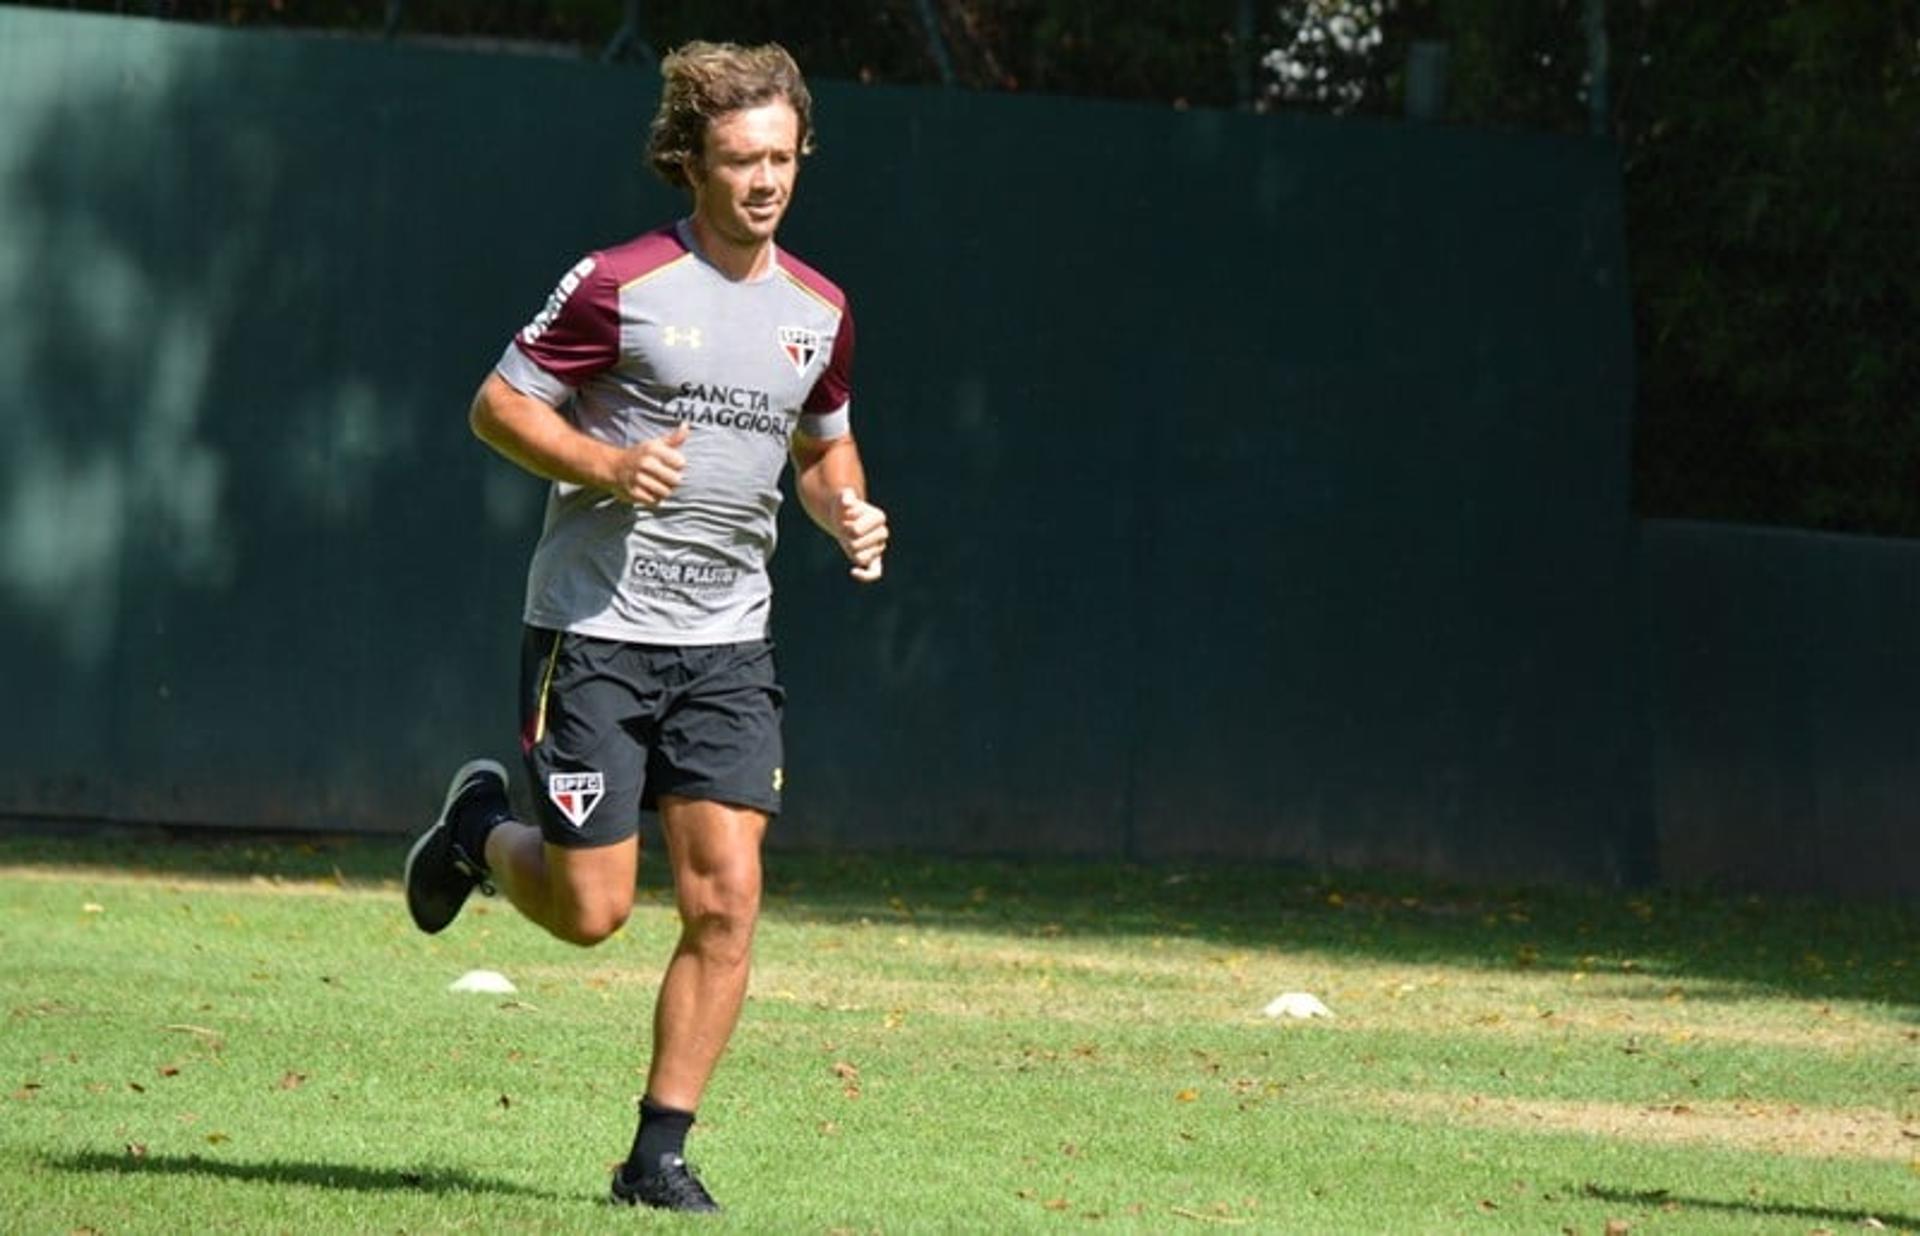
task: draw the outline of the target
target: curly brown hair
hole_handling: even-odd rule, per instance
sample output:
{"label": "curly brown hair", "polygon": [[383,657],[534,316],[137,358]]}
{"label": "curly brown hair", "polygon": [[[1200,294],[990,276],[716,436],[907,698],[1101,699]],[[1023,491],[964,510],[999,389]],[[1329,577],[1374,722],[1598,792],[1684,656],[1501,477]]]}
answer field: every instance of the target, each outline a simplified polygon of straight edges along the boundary
{"label": "curly brown hair", "polygon": [[701,157],[708,125],[720,115],[784,99],[794,108],[799,120],[799,155],[810,155],[815,149],[811,120],[811,97],[798,66],[789,53],[776,42],[747,48],[735,44],[692,41],[672,51],[662,61],[663,88],[658,110],[650,126],[647,156],[654,171],[671,186],[690,188],[684,162]]}

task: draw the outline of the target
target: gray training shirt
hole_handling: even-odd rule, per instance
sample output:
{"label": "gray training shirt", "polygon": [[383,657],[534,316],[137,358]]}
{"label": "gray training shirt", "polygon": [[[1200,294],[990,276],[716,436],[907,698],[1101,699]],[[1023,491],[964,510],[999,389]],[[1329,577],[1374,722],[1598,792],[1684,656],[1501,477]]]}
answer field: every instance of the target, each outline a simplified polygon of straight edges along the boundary
{"label": "gray training shirt", "polygon": [[623,447],[690,425],[682,483],[654,509],[629,504],[604,491],[556,482],[549,495],[542,534],[530,566],[524,618],[530,625],[646,644],[705,645],[760,639],[768,634],[772,598],[767,566],[775,547],[780,478],[794,431],[825,440],[848,433],[853,326],[843,292],[824,277],[783,252],[769,274],[751,281],[731,281],[698,253],[684,221],[585,257],[564,276],[538,316],[515,336],[496,368],[514,389],[553,405],[584,434]]}

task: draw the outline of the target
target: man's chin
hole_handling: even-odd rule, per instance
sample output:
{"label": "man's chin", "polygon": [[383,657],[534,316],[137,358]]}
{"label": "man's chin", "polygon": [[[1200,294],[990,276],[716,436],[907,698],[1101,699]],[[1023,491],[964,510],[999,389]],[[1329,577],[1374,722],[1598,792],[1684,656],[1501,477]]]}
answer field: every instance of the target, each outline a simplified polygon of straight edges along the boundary
{"label": "man's chin", "polygon": [[769,239],[775,234],[783,216],[783,212],[775,211],[765,215],[744,213],[738,218],[743,230],[758,239]]}

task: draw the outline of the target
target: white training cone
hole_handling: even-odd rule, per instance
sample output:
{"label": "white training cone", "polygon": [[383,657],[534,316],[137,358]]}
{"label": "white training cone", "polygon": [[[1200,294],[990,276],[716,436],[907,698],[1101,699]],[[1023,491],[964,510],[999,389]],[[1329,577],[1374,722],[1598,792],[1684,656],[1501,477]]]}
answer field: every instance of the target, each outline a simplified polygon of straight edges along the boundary
{"label": "white training cone", "polygon": [[1335,1016],[1328,1007],[1312,994],[1301,992],[1289,992],[1281,995],[1269,1003],[1263,1010],[1264,1015],[1273,1018],[1293,1018],[1297,1019],[1320,1018],[1330,1018]]}
{"label": "white training cone", "polygon": [[513,983],[500,973],[489,970],[473,970],[464,974],[449,986],[448,991],[490,994],[511,994],[517,990]]}

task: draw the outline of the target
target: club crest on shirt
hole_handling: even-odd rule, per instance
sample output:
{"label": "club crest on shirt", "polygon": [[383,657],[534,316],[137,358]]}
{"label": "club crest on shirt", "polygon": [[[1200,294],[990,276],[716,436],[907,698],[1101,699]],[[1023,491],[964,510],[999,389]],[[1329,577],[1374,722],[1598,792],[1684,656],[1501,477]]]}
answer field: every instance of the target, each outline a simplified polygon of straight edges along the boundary
{"label": "club crest on shirt", "polygon": [[604,795],[604,777],[600,771],[549,774],[548,783],[549,798],[566,819],[577,829],[582,827]]}
{"label": "club crest on shirt", "polygon": [[797,326],[781,326],[777,328],[779,345],[798,373],[804,375],[821,350],[821,337],[819,332]]}

